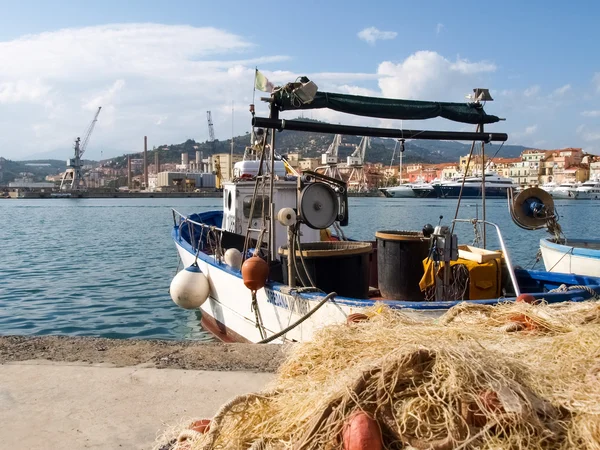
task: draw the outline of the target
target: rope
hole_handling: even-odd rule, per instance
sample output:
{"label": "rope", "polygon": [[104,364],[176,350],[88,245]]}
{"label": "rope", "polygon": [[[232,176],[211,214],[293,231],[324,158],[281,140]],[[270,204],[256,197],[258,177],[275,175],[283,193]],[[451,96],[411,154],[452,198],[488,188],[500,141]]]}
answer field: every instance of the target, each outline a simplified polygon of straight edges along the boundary
{"label": "rope", "polygon": [[337,296],[337,293],[331,292],[324,297],[312,310],[307,313],[297,321],[292,324],[279,332],[269,337],[258,342],[259,344],[268,343],[272,341],[285,334],[294,328],[302,323],[310,317],[327,302]]}
{"label": "rope", "polygon": [[238,396],[225,404],[219,409],[211,421],[210,429],[206,436],[207,438],[203,445],[196,450],[212,450],[216,439],[222,427],[222,421],[227,413],[240,403],[269,398],[278,394],[278,391],[272,391],[260,394],[254,394],[252,393]]}
{"label": "rope", "polygon": [[574,247],[572,247],[564,253],[561,257],[548,271],[549,272],[551,272],[561,261],[564,257],[570,253],[572,253],[574,249]]}
{"label": "rope", "polygon": [[[473,141],[471,147],[462,181],[459,196],[455,213],[454,220],[457,219],[462,197],[463,190],[465,182],[468,172],[475,145],[475,141]],[[456,222],[453,221],[452,225],[451,234],[453,234],[455,225]],[[476,132],[480,130],[481,125],[477,125]]]}
{"label": "rope", "polygon": [[264,327],[261,316],[257,299],[256,292],[254,289],[251,293],[252,297],[251,306],[251,310],[255,315],[256,324],[256,328],[258,328],[260,335],[261,339],[265,339],[265,334]]}
{"label": "rope", "polygon": [[596,299],[600,298],[599,294],[593,289],[588,286],[582,285],[576,285],[568,286],[565,284],[561,284],[559,287],[549,291],[549,293],[563,292],[567,292],[575,290],[583,290],[587,292],[591,295],[591,299]]}

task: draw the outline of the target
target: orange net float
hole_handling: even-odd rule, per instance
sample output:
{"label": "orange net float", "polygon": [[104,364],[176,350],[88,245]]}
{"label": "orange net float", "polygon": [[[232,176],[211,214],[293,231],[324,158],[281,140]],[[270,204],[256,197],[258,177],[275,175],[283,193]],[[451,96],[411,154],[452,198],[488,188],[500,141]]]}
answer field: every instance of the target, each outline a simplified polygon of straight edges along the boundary
{"label": "orange net float", "polygon": [[202,434],[203,434],[207,433],[210,429],[211,419],[200,419],[200,420],[193,421],[189,428],[193,430]]}
{"label": "orange net float", "polygon": [[516,303],[523,303],[534,304],[538,303],[538,301],[533,295],[529,294],[520,294],[516,299]]}
{"label": "orange net float", "polygon": [[489,391],[481,391],[478,396],[481,407],[477,402],[465,403],[461,403],[462,417],[469,426],[483,427],[487,424],[488,420],[486,413],[505,413],[505,411],[496,392],[487,390]]}
{"label": "orange net float", "polygon": [[347,420],[342,431],[343,450],[381,450],[383,446],[382,441],[382,437],[380,428],[377,422],[364,412],[360,411],[351,415]]}
{"label": "orange net float", "polygon": [[521,324],[525,330],[532,331],[538,330],[538,324],[531,318],[525,314],[516,313],[511,315],[508,319],[511,322],[515,322]]}
{"label": "orange net float", "polygon": [[245,286],[252,291],[257,291],[265,286],[269,273],[269,266],[267,262],[258,256],[252,256],[243,262],[241,269],[242,278]]}
{"label": "orange net float", "polygon": [[365,314],[361,313],[354,313],[347,316],[346,323],[349,325],[354,323],[358,323],[368,321],[369,317]]}

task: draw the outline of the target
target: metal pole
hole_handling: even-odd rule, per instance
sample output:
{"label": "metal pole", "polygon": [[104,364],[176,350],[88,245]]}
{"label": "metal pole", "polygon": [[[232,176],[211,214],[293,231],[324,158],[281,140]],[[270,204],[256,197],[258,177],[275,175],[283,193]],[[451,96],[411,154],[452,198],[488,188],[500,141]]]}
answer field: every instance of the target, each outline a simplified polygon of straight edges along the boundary
{"label": "metal pole", "polygon": [[394,129],[341,125],[293,120],[282,120],[271,118],[253,117],[252,122],[253,127],[270,128],[281,130],[304,131],[311,132],[335,134],[359,136],[382,137],[405,139],[438,140],[483,141],[487,142],[494,141],[506,141],[509,136],[505,133],[489,133],[441,131]]}
{"label": "metal pole", "polygon": [[[486,169],[485,156],[485,145],[483,141],[481,144],[482,166],[482,217],[483,223],[482,232],[483,248],[486,249],[486,194],[485,183],[486,179],[485,174]],[[480,124],[480,132],[484,132],[484,124]]]}
{"label": "metal pole", "polygon": [[[510,277],[517,297],[520,295],[520,290],[517,281],[516,276],[511,260],[506,247],[499,227],[494,223],[486,221],[484,224],[490,225],[494,227],[497,231],[498,237]],[[471,223],[471,220],[467,219],[456,219],[452,222],[462,222]],[[482,222],[481,220],[477,222]]]}
{"label": "metal pole", "polygon": [[[274,168],[275,154],[275,134],[274,130],[271,134],[270,169],[270,181],[269,194],[270,208],[269,213],[270,217],[269,234],[269,262],[276,260],[276,253],[277,249],[275,247],[276,243],[275,234],[275,203],[274,194],[275,172]],[[270,114],[270,119],[278,119],[278,111],[275,105],[271,103]],[[290,255],[290,258],[295,257],[295,255]]]}

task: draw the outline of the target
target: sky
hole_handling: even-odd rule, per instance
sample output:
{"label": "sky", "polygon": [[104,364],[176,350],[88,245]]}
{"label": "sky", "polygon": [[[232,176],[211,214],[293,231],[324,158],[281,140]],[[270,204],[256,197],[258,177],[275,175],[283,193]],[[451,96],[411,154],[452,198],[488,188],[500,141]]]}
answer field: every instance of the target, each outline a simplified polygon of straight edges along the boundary
{"label": "sky", "polygon": [[[486,103],[486,112],[507,119],[485,130],[509,133],[509,143],[544,149],[578,147],[600,155],[600,14],[600,1],[549,2],[545,1],[379,1],[331,0],[292,2],[204,1],[61,1],[0,0],[0,156],[11,159],[71,158],[73,140],[84,133],[99,105],[103,107],[84,157],[96,160],[142,150],[144,134],[148,136],[149,147],[179,143],[189,139],[208,140],[206,111],[211,110],[217,139],[226,139],[250,131],[248,104],[252,103],[255,66],[276,86],[306,75],[324,91],[408,99],[463,102],[475,87],[489,88],[495,101]],[[383,121],[350,116],[326,110],[316,110],[306,115],[334,123],[426,129],[467,130],[473,128],[437,119],[417,123]],[[256,95],[257,115],[266,115],[266,107]],[[298,113],[285,113],[284,118],[294,118]]]}

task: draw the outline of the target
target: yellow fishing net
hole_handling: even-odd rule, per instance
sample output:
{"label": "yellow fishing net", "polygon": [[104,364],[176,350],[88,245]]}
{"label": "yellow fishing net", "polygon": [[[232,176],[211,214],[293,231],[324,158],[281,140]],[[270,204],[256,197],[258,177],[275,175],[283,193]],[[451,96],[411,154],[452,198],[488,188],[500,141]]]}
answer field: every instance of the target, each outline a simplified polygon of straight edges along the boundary
{"label": "yellow fishing net", "polygon": [[383,449],[581,449],[600,450],[600,303],[584,302],[556,306],[513,303],[493,307],[461,304],[437,320],[414,320],[403,314],[379,305],[368,312],[370,321],[328,327],[318,332],[312,341],[292,346],[272,385],[266,391],[237,398],[223,407],[212,420],[209,431],[204,433],[186,431],[168,444],[169,439],[182,431],[181,426],[156,445],[181,450],[219,449],[343,449],[342,434],[345,423],[356,411],[363,411],[376,421],[381,430]]}

